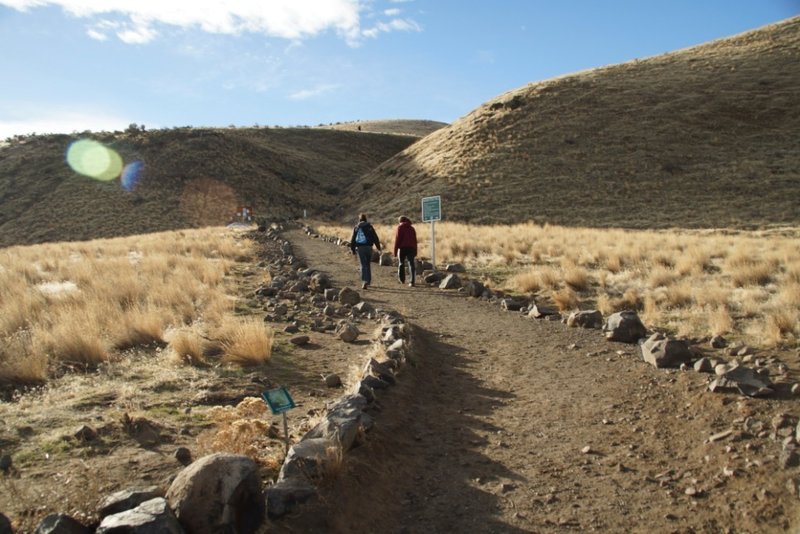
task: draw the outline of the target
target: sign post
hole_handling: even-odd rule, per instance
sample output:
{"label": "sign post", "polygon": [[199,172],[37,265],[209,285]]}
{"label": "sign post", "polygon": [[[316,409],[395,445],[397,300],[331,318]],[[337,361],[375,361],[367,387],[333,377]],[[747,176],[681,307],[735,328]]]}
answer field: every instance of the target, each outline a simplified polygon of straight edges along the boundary
{"label": "sign post", "polygon": [[441,196],[435,196],[422,198],[422,222],[431,222],[431,259],[434,271],[436,270],[435,241],[435,222],[441,219]]}
{"label": "sign post", "polygon": [[262,397],[271,410],[273,414],[282,414],[283,418],[284,434],[286,450],[286,454],[288,455],[290,444],[289,445],[288,422],[286,412],[296,406],[291,396],[285,387],[273,389],[262,392]]}

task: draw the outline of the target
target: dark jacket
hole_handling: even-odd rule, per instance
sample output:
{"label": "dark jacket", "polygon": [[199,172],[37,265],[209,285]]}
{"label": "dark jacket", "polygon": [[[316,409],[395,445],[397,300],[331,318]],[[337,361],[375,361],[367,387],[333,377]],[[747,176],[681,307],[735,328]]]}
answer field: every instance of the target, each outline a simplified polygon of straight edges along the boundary
{"label": "dark jacket", "polygon": [[[370,246],[374,245],[379,250],[381,250],[381,245],[377,234],[371,224],[366,221],[361,221],[353,230],[352,236],[350,242],[350,248],[353,253],[355,250],[356,246],[364,246],[368,245]],[[368,242],[367,244],[356,243],[356,240],[359,228],[361,228]]]}
{"label": "dark jacket", "polygon": [[413,249],[415,257],[417,253],[417,242],[416,233],[414,228],[409,220],[406,220],[399,224],[396,229],[393,251],[396,257],[400,248],[409,249]]}

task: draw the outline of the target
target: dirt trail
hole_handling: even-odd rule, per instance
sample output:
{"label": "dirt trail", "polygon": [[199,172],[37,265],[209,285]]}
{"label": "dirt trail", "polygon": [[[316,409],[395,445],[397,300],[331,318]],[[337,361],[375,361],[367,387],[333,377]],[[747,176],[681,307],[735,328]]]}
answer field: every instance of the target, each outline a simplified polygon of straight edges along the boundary
{"label": "dirt trail", "polygon": [[[597,330],[571,329],[562,324],[529,319],[487,303],[433,288],[400,286],[392,268],[373,266],[373,287],[362,293],[374,306],[401,311],[415,327],[415,360],[403,372],[398,386],[381,396],[377,424],[365,444],[348,454],[343,472],[324,492],[316,514],[300,512],[284,528],[363,532],[538,532],[555,531],[758,532],[781,531],[797,523],[797,499],[786,490],[786,482],[794,472],[778,467],[779,441],[740,433],[710,444],[708,436],[730,428],[740,432],[742,418],[753,415],[768,427],[775,412],[796,412],[796,401],[754,400],[706,392],[707,374],[658,370],[642,362],[634,346],[606,342]],[[356,260],[344,249],[295,231],[288,234],[296,253],[312,266],[330,274],[336,286],[359,287]]]}

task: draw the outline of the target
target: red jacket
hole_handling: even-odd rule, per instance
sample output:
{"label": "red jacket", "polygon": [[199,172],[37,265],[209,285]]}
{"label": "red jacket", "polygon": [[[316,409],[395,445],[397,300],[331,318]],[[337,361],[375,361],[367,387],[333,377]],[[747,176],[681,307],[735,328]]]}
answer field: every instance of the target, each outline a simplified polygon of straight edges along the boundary
{"label": "red jacket", "polygon": [[417,239],[415,230],[410,221],[404,221],[397,226],[395,236],[393,252],[396,257],[400,248],[414,249],[414,256],[417,252]]}

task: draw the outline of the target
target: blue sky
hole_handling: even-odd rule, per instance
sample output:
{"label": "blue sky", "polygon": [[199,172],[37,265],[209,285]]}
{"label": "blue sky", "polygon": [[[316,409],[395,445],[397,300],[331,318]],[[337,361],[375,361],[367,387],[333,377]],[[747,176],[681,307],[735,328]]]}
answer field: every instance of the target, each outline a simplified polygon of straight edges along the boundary
{"label": "blue sky", "polygon": [[800,14],[800,0],[405,0],[0,0],[0,140],[16,133],[44,133],[123,129],[133,122],[149,128],[191,126],[313,125],[330,122],[392,118],[430,119],[451,122],[496,95],[524,84],[575,71],[651,56],[741,32]]}

